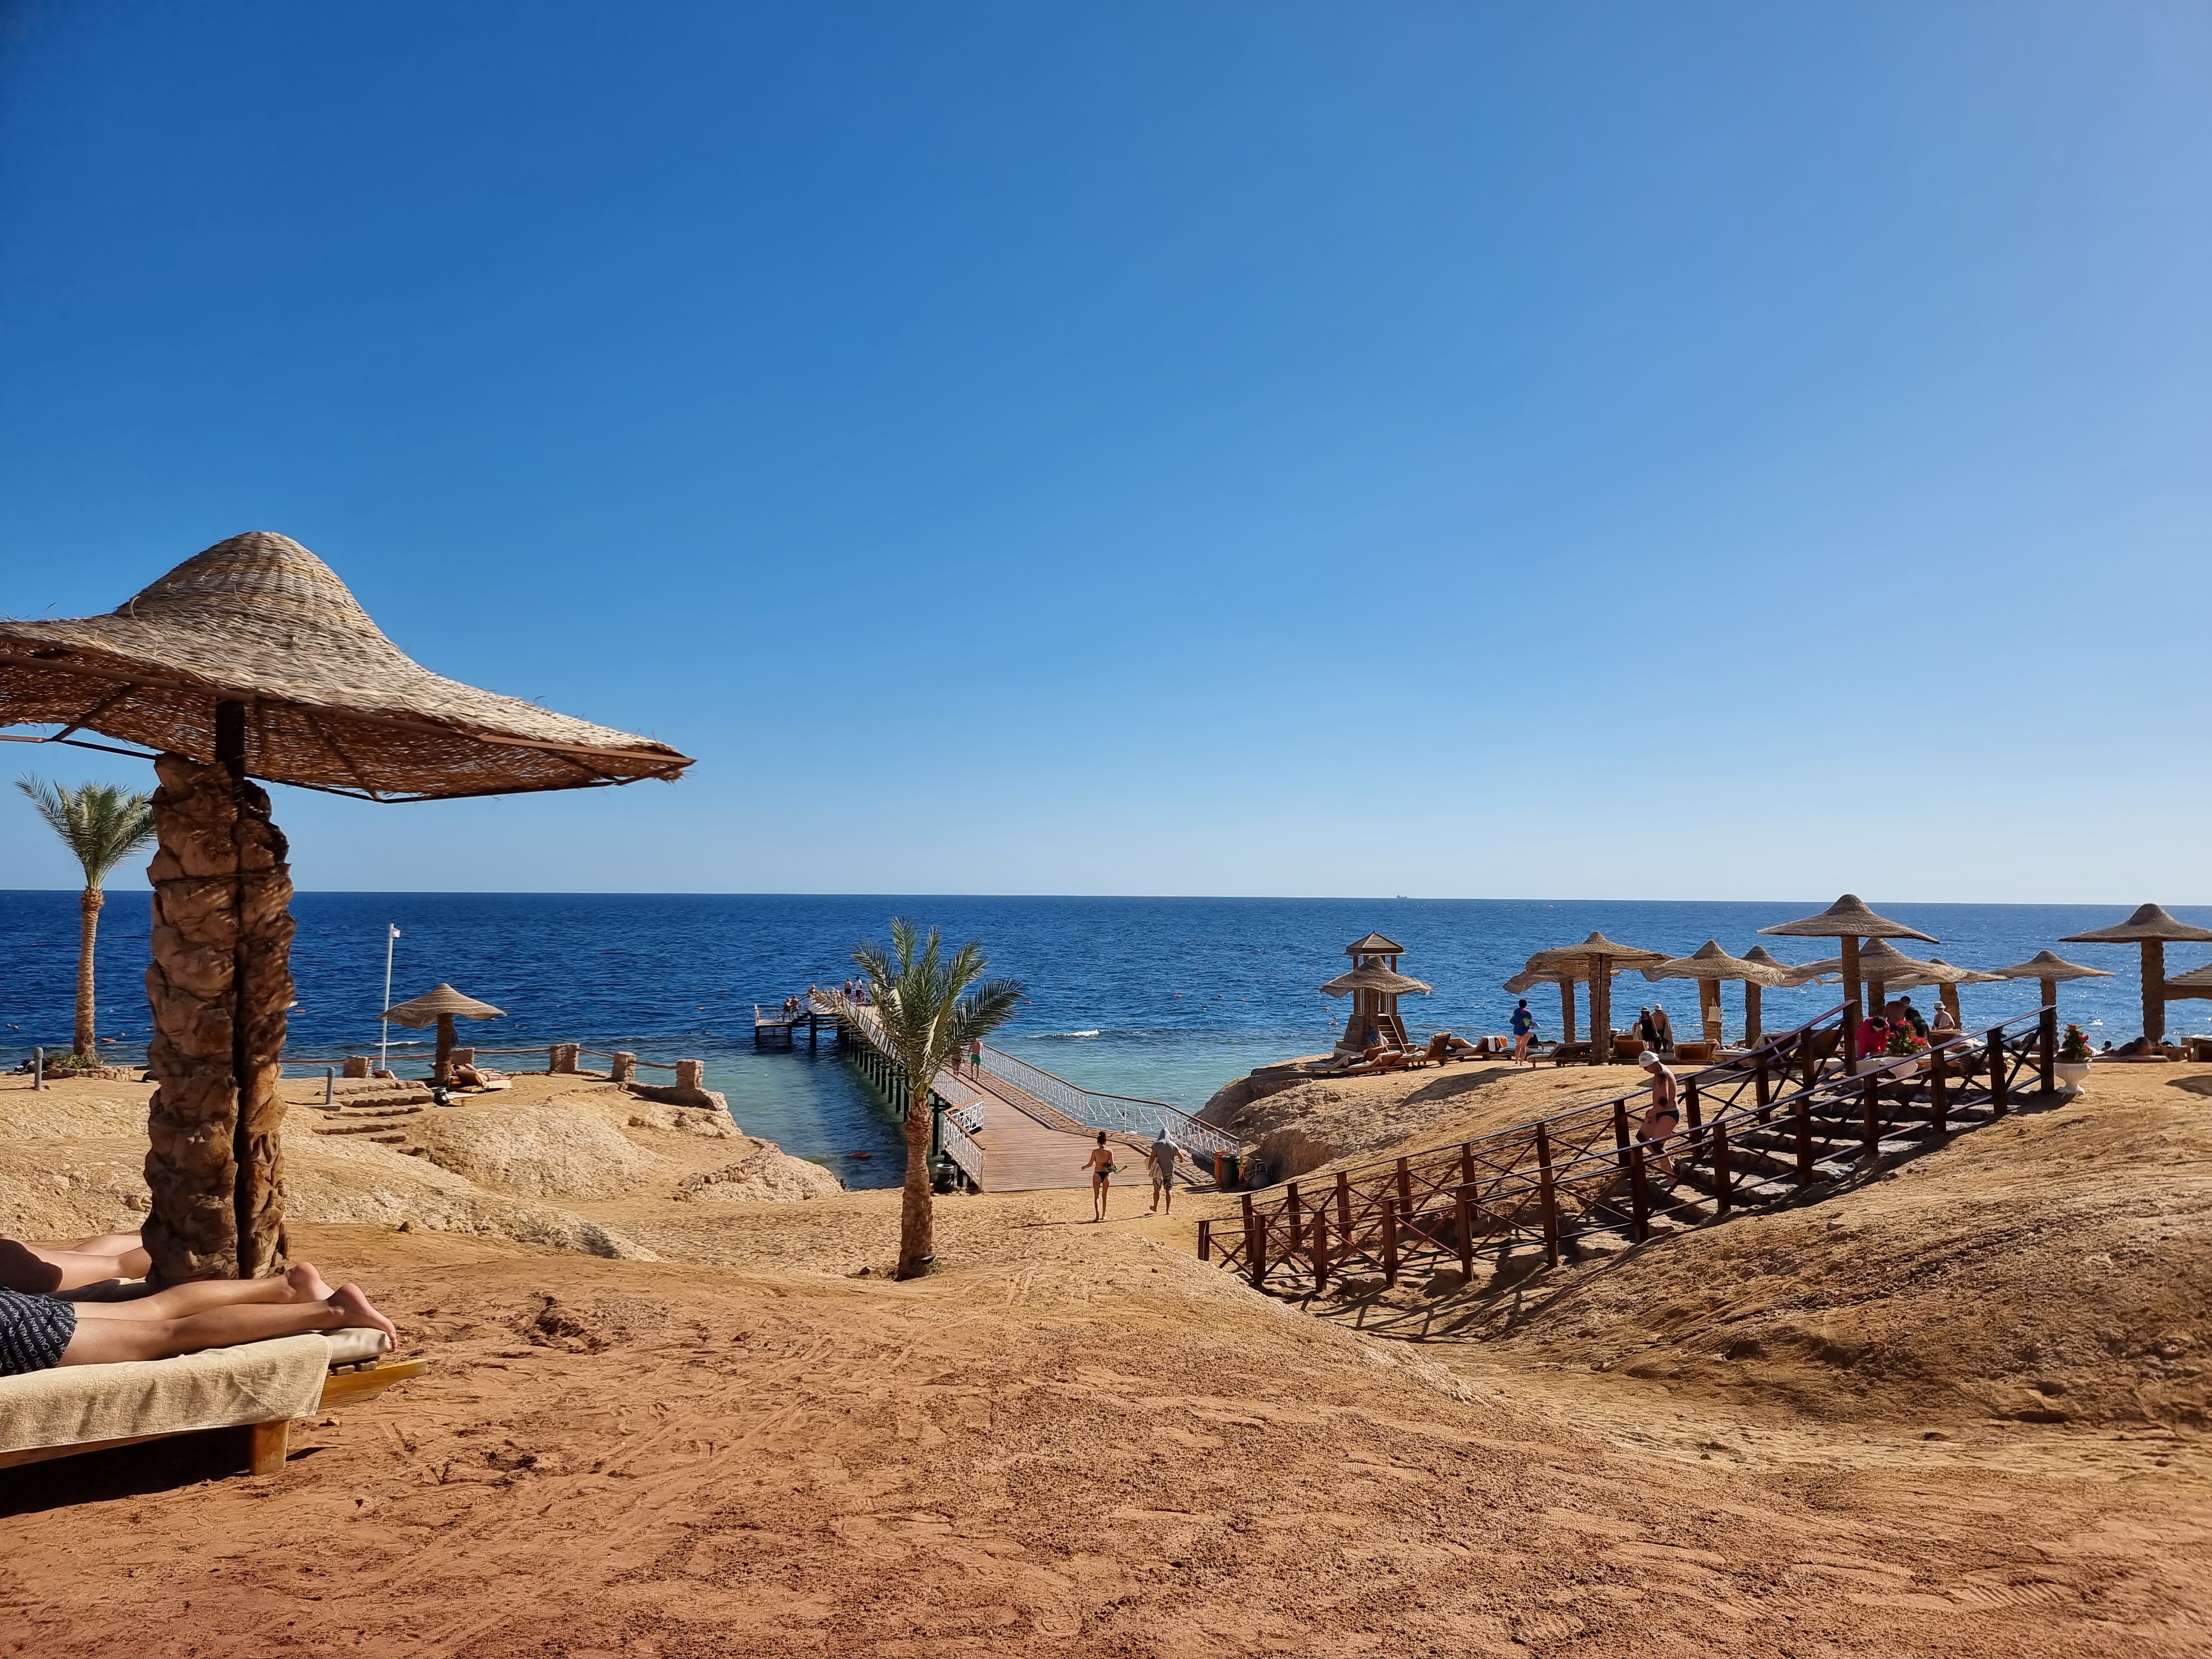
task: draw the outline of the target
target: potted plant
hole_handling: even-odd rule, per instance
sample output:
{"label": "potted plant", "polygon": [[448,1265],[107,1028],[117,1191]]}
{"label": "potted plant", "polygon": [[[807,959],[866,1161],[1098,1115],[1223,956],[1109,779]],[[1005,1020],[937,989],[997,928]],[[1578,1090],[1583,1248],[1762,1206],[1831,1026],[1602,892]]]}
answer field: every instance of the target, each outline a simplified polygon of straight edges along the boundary
{"label": "potted plant", "polygon": [[2068,1024],[2058,1050],[2054,1069],[2063,1093],[2076,1095],[2081,1092],[2094,1053],[2082,1029],[2076,1024]]}
{"label": "potted plant", "polygon": [[1890,1028],[1887,1044],[1881,1056],[1866,1062],[1869,1068],[1902,1079],[1914,1075],[1929,1063],[1929,1042],[1909,1025],[1900,1023]]}

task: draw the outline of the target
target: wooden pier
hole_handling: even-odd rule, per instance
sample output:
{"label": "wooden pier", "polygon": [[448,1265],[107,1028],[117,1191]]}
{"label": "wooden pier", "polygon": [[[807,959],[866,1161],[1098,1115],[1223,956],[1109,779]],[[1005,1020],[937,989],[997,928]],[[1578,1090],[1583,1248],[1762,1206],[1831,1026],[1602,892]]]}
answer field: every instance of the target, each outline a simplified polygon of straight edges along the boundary
{"label": "wooden pier", "polygon": [[[941,1073],[932,1086],[932,1103],[939,1109],[939,1145],[975,1188],[990,1193],[1088,1188],[1087,1158],[1102,1127],[1124,1170],[1120,1183],[1149,1185],[1142,1164],[1154,1134],[1164,1127],[1185,1155],[1178,1170],[1187,1185],[1212,1185],[1212,1153],[1237,1148],[1236,1139],[1165,1103],[1100,1094],[987,1046],[981,1070],[969,1062]],[[902,1108],[907,1097],[905,1075],[889,1054],[872,1010],[818,991],[807,1005],[813,1019],[831,1025],[844,1052],[894,1106]]]}
{"label": "wooden pier", "polygon": [[757,1049],[770,1046],[795,1047],[795,1034],[801,1026],[807,1030],[810,1049],[817,1048],[820,1029],[826,1024],[835,1029],[835,1017],[809,1004],[792,1013],[779,1009],[772,1012],[763,1012],[760,1005],[754,1005],[754,1041]]}

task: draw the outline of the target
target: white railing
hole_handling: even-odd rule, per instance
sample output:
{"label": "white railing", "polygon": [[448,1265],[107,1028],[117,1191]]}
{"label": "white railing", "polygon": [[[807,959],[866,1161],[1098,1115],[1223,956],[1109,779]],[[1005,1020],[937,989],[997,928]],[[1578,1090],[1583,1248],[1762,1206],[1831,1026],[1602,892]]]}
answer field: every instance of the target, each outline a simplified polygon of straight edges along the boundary
{"label": "white railing", "polygon": [[1215,1152],[1238,1152],[1241,1144],[1235,1137],[1165,1103],[1090,1091],[996,1048],[987,1046],[982,1052],[984,1069],[1091,1128],[1150,1136],[1164,1130],[1170,1140],[1203,1168],[1210,1170]]}

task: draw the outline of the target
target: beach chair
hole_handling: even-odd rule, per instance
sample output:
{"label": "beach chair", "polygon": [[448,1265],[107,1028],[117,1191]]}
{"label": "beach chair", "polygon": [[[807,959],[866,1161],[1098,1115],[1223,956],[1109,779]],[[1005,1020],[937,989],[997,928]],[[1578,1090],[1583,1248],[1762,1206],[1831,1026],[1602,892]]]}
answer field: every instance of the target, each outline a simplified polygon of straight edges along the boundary
{"label": "beach chair", "polygon": [[427,1370],[426,1360],[388,1358],[389,1339],[374,1328],[351,1328],[329,1333],[309,1333],[159,1360],[61,1367],[0,1378],[0,1469],[186,1435],[244,1431],[244,1461],[252,1474],[275,1474],[284,1466],[292,1421],[366,1401]]}

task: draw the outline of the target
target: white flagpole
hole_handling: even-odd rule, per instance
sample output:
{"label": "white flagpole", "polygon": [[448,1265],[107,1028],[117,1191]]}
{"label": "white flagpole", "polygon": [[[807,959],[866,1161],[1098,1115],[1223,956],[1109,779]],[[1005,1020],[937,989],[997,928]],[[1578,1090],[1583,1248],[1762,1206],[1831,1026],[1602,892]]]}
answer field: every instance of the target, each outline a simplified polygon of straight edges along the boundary
{"label": "white flagpole", "polygon": [[[392,1006],[391,1000],[393,965],[393,953],[396,941],[401,932],[394,924],[388,924],[386,975],[383,1006],[386,1010]],[[388,1020],[381,1020],[379,1071],[388,1071]]]}

